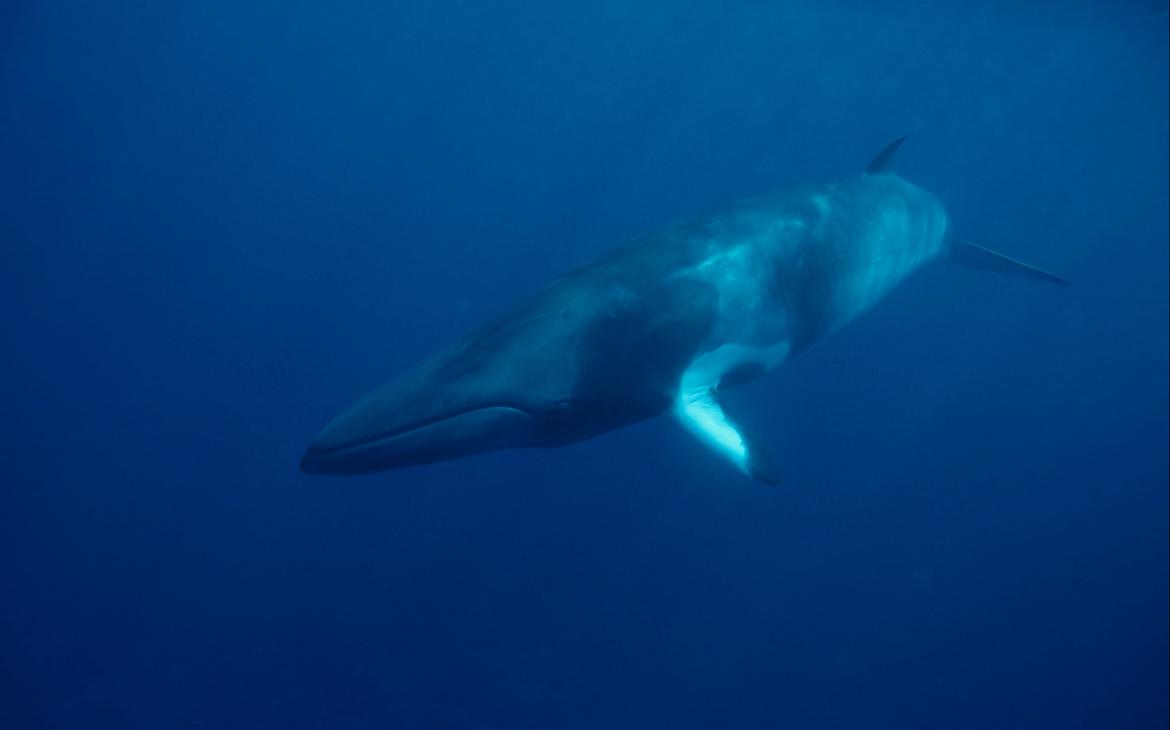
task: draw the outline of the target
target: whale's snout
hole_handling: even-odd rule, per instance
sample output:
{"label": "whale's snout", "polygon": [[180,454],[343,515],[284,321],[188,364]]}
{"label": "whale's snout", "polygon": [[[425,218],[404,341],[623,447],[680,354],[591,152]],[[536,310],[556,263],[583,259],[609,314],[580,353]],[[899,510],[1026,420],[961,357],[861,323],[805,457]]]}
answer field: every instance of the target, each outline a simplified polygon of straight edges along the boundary
{"label": "whale's snout", "polygon": [[312,441],[300,464],[309,473],[358,474],[442,461],[496,449],[557,446],[579,441],[658,414],[670,407],[680,374],[711,329],[718,295],[710,284],[680,280],[646,292],[622,293],[615,302],[609,277],[568,278],[560,290],[549,290],[475,331],[387,383],[346,409]]}
{"label": "whale's snout", "polygon": [[390,405],[368,398],[346,411],[322,431],[307,448],[299,464],[302,471],[315,474],[360,474],[436,462],[496,449],[528,445],[533,433],[534,418],[522,409],[505,405],[493,405],[436,413],[427,417],[402,418]]}
{"label": "whale's snout", "polygon": [[525,377],[520,363],[511,363],[481,338],[465,340],[386,383],[346,409],[318,434],[304,453],[299,468],[310,474],[361,474],[441,461],[498,449],[535,445],[542,402],[531,393],[535,378]]}

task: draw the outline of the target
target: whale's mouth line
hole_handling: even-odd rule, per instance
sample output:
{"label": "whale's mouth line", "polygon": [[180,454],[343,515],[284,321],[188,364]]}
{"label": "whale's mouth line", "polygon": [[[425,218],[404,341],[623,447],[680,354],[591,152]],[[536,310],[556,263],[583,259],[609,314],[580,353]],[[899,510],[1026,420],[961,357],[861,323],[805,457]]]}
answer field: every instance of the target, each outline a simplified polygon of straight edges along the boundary
{"label": "whale's mouth line", "polygon": [[325,456],[353,450],[383,442],[450,420],[482,411],[509,411],[533,418],[532,414],[525,409],[510,403],[498,403],[450,411],[425,419],[418,420],[406,425],[373,433],[369,435],[325,447],[311,445],[306,454],[312,456]]}

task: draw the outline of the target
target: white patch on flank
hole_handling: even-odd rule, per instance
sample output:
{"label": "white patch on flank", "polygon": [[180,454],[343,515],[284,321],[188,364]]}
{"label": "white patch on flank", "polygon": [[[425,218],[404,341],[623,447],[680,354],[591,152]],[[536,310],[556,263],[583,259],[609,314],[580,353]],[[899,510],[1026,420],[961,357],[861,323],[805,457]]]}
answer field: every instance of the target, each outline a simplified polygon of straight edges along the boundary
{"label": "white patch on flank", "polygon": [[947,222],[945,215],[911,216],[904,207],[891,206],[882,211],[878,220],[858,243],[869,263],[844,282],[840,289],[839,307],[841,314],[838,324],[842,324],[867,310],[883,298],[911,273],[938,253],[944,239]]}

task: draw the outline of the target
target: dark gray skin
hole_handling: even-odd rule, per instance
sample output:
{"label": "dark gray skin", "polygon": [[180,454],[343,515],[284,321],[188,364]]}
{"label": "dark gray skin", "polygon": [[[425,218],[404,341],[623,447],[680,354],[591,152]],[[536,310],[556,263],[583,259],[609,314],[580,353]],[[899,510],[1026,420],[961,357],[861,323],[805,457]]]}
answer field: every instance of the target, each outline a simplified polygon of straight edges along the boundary
{"label": "dark gray skin", "polygon": [[[753,478],[776,482],[776,471],[757,442],[724,413],[716,398],[719,390],[746,382],[824,337],[875,304],[911,272],[957,247],[947,234],[947,217],[936,197],[888,172],[888,159],[900,138],[883,151],[863,176],[774,193],[649,232],[568,273],[513,308],[355,403],[325,428],[305,452],[300,468],[310,473],[360,474],[434,462],[502,448],[561,446],[674,410],[683,424]],[[988,255],[982,267],[1060,281],[1053,277],[981,249],[963,250]]]}
{"label": "dark gray skin", "polygon": [[636,254],[627,246],[602,260],[570,272],[544,290],[360,400],[326,428],[313,443],[302,462],[303,470],[320,473],[357,473],[431,462],[509,446],[560,446],[660,414],[670,407],[679,375],[712,331],[717,293],[709,283],[660,276],[687,247],[672,251],[665,238],[657,236],[634,243]]}

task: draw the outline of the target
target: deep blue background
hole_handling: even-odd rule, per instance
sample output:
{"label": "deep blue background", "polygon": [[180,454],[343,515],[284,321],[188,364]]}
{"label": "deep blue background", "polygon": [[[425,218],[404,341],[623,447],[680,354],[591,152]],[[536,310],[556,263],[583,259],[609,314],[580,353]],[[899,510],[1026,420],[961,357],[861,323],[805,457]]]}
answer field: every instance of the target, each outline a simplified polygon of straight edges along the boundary
{"label": "deep blue background", "polygon": [[[268,0],[17,2],[0,9],[0,397],[0,725],[6,728],[716,728],[1165,727],[1167,722],[1167,22],[1164,3],[872,2],[279,2]],[[558,272],[650,227],[768,188],[855,174],[890,137],[908,133],[898,170],[944,198],[962,235],[1071,277],[1071,290],[936,265],[916,276],[861,322],[731,398],[773,450],[787,483],[771,489],[744,479],[663,418],[563,450],[509,452],[361,479],[311,478],[296,471],[303,445],[341,407]]]}

